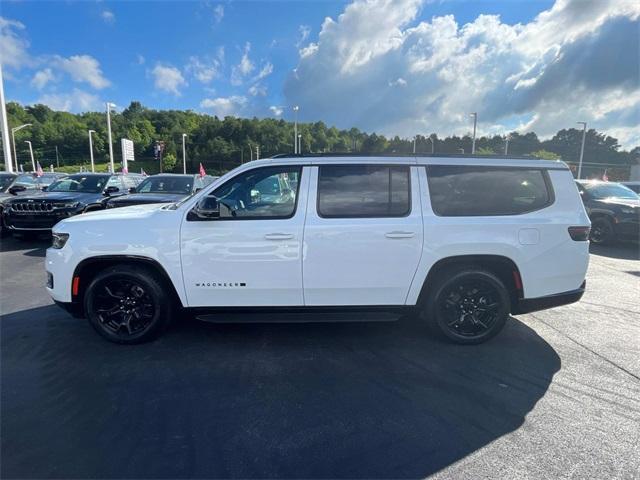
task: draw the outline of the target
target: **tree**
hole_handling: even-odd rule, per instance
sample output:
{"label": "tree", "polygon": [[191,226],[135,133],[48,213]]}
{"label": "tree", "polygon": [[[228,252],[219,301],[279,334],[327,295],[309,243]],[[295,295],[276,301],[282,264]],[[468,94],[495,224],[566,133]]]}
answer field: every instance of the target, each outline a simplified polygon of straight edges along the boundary
{"label": "tree", "polygon": [[172,172],[176,166],[177,160],[175,155],[171,153],[168,153],[164,155],[163,156],[162,160],[163,172]]}
{"label": "tree", "polygon": [[543,149],[531,153],[532,156],[540,159],[549,160],[560,160],[560,156],[553,152],[548,151]]}

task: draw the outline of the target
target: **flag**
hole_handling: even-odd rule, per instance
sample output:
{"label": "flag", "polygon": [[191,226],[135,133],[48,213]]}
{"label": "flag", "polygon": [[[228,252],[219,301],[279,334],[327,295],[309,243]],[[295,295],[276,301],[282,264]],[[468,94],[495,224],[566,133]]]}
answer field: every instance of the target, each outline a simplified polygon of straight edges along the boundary
{"label": "flag", "polygon": [[602,179],[603,181],[608,182],[609,180],[607,172],[607,170],[606,168],[603,174]]}
{"label": "flag", "polygon": [[199,165],[199,173],[201,177],[202,177],[206,176],[206,172],[201,162]]}
{"label": "flag", "polygon": [[43,176],[44,173],[42,168],[39,162],[37,162],[36,176],[39,177]]}
{"label": "flag", "polygon": [[123,166],[122,171],[123,174],[128,174],[128,168],[127,168]]}

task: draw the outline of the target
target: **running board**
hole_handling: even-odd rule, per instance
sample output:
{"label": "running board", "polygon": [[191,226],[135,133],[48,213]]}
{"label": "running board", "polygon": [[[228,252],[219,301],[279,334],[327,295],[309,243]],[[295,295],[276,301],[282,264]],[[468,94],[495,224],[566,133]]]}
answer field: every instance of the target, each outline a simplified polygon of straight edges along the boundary
{"label": "running board", "polygon": [[309,312],[299,311],[260,312],[224,311],[214,313],[197,314],[195,318],[201,321],[213,323],[301,323],[344,322],[387,322],[399,320],[402,316],[402,311],[371,311],[367,312],[361,311],[355,312],[345,311],[341,312],[337,311],[327,311],[323,312],[313,311]]}

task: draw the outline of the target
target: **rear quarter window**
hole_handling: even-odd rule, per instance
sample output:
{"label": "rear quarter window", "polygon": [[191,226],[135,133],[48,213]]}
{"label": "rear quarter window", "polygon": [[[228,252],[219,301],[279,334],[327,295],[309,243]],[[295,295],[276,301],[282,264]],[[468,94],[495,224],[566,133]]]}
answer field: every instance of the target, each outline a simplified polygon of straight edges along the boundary
{"label": "rear quarter window", "polygon": [[532,169],[516,167],[485,167],[469,166],[429,165],[427,169],[430,196],[434,214],[441,216],[493,216],[518,215],[542,209],[553,203],[553,194],[547,172],[543,169]]}

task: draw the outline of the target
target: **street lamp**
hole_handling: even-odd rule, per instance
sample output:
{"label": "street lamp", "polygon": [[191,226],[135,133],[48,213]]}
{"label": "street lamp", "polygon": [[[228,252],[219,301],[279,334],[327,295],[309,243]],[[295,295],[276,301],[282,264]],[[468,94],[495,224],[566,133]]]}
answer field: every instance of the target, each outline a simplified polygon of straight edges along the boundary
{"label": "street lamp", "polygon": [[27,123],[22,125],[18,127],[15,127],[11,129],[12,137],[12,141],[14,153],[14,157],[16,168],[16,172],[18,172],[19,168],[17,156],[17,152],[15,144],[15,133],[20,130],[27,127],[32,126],[32,124],[31,123]]}
{"label": "street lamp", "polygon": [[298,145],[297,138],[298,140],[297,127],[297,117],[299,109],[299,105],[295,105],[293,108],[294,114],[295,115],[294,120],[294,154],[298,154],[299,153],[298,149]]}
{"label": "street lamp", "polygon": [[416,152],[416,142],[417,136],[414,136],[413,143],[413,153],[415,156]]}
{"label": "street lamp", "polygon": [[508,149],[510,138],[510,134],[507,134],[505,138],[505,143],[504,154],[505,156],[508,155]]}
{"label": "street lamp", "polygon": [[302,154],[301,140],[302,136],[303,135],[299,134],[297,135],[298,145],[297,152],[298,154]]}
{"label": "street lamp", "polygon": [[183,173],[186,174],[186,139],[187,135],[188,134],[184,133],[182,135],[182,140],[183,160]]}
{"label": "street lamp", "polygon": [[32,172],[36,173],[36,169],[32,145],[31,141],[25,141],[29,146],[30,155],[32,163]]}
{"label": "street lamp", "polygon": [[578,170],[577,179],[580,180],[581,178],[584,151],[586,135],[587,123],[585,122],[577,122],[577,124],[579,124],[583,125],[583,130],[581,146]]}
{"label": "street lamp", "polygon": [[431,135],[427,138],[430,140],[431,144],[431,154],[434,154],[435,152],[435,146],[434,141],[432,136]]}
{"label": "street lamp", "polygon": [[476,131],[477,123],[477,112],[474,112],[470,114],[474,119],[473,133],[472,144],[472,150],[471,155],[475,154]]}
{"label": "street lamp", "polygon": [[93,174],[95,171],[94,159],[93,150],[92,137],[92,133],[96,133],[95,131],[90,129],[89,131],[88,129],[89,143],[90,154],[91,166],[91,170]]}
{"label": "street lamp", "polygon": [[113,153],[112,133],[111,128],[111,117],[110,115],[111,109],[116,107],[115,103],[107,102],[106,103],[107,124],[108,130],[108,137],[109,149],[110,165],[111,173],[115,172],[114,158]]}

